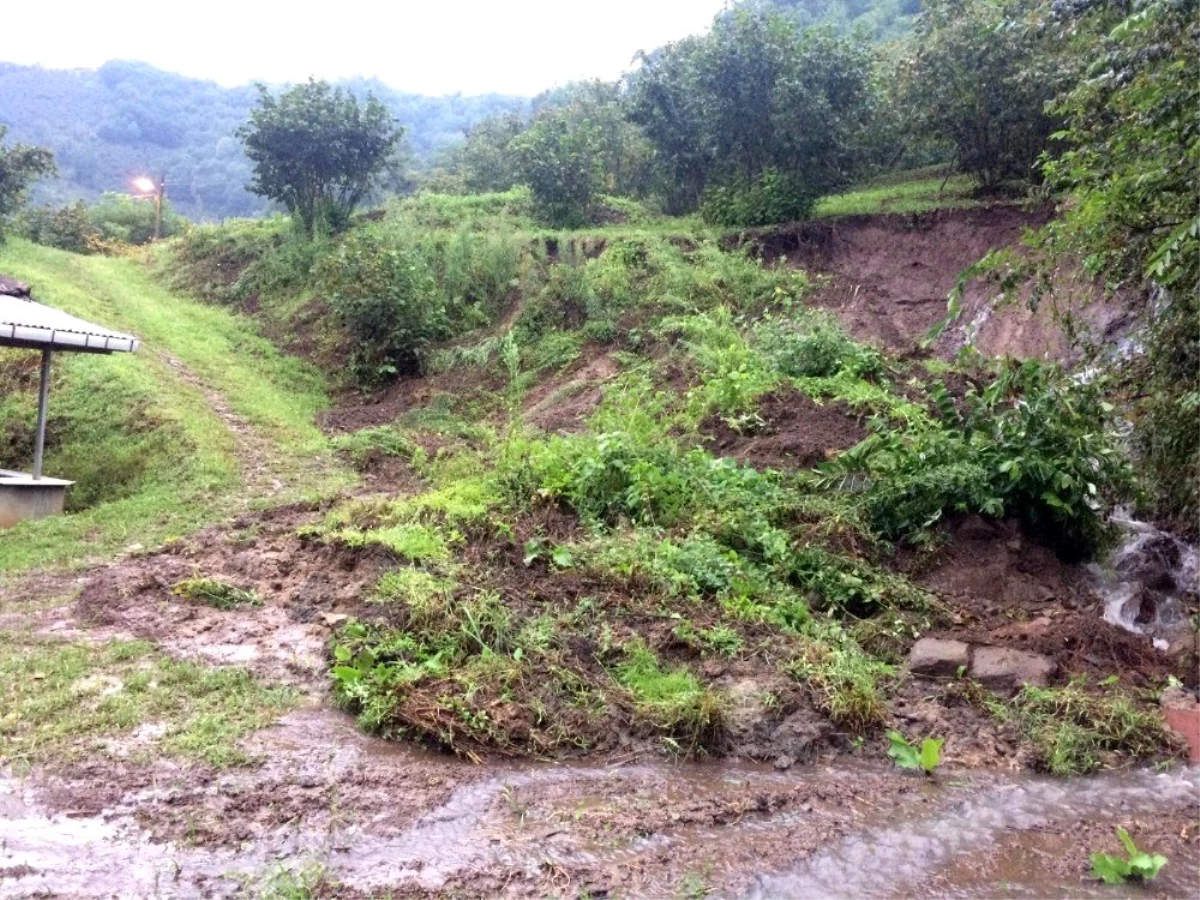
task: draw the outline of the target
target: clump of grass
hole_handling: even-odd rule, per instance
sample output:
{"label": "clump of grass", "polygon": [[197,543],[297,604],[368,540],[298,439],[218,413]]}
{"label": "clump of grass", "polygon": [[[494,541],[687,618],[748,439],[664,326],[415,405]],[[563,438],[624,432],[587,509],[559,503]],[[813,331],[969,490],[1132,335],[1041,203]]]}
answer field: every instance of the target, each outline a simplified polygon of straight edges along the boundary
{"label": "clump of grass", "polygon": [[379,426],[360,430],[335,437],[331,442],[334,449],[348,456],[359,470],[364,470],[376,464],[383,458],[413,459],[419,462],[424,458],[424,450],[393,426]]}
{"label": "clump of grass", "polygon": [[725,713],[724,699],[705,686],[686,668],[664,669],[651,650],[639,642],[627,650],[627,657],[616,669],[617,680],[634,698],[638,715],[689,749],[711,744],[722,729]]}
{"label": "clump of grass", "polygon": [[829,716],[833,722],[855,733],[864,733],[881,726],[887,718],[884,691],[887,685],[896,676],[894,668],[864,653],[856,643],[844,635],[836,625],[828,625],[823,636],[806,640],[802,651],[790,667],[791,673],[808,688],[815,705]]}
{"label": "clump of grass", "polygon": [[205,603],[218,609],[228,610],[243,606],[257,607],[263,605],[254,590],[249,590],[219,579],[198,577],[180,581],[172,587],[171,592],[178,596]]}
{"label": "clump of grass", "polygon": [[404,523],[367,530],[350,527],[335,532],[330,536],[351,549],[369,547],[380,547],[399,557],[418,563],[427,561],[446,562],[451,558],[451,546],[461,542],[461,536],[456,532],[443,530],[435,526],[413,523]]}
{"label": "clump of grass", "polygon": [[1084,680],[1078,679],[1063,687],[1044,688],[1028,685],[1011,701],[1005,702],[990,697],[985,702],[987,709],[998,719],[1015,724],[1033,745],[1039,766],[1053,775],[1066,776],[1085,774],[1104,766],[1106,757],[1151,758],[1176,752],[1176,744],[1156,713],[1140,709],[1133,698],[1120,690],[1097,693],[1088,690]]}
{"label": "clump of grass", "polygon": [[248,760],[238,743],[247,733],[267,725],[296,702],[295,692],[283,687],[266,687],[241,668],[211,668],[168,658],[147,643],[121,641],[85,646],[0,633],[0,745],[7,760],[28,764],[84,758],[97,753],[126,753],[137,758],[169,754],[200,760],[214,766],[240,765]]}
{"label": "clump of grass", "polygon": [[414,567],[406,567],[385,572],[382,576],[369,597],[368,602],[380,604],[405,604],[415,607],[424,607],[436,598],[446,596],[454,590],[456,583],[452,578],[441,577]]}

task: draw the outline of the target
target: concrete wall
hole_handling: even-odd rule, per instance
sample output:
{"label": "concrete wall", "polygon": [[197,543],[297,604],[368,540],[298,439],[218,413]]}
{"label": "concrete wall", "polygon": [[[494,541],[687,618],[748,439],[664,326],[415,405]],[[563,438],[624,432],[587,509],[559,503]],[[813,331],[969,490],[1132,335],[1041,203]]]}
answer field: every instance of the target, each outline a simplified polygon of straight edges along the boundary
{"label": "concrete wall", "polygon": [[22,521],[63,513],[67,488],[73,483],[59,479],[43,478],[36,481],[27,475],[0,469],[0,528],[12,527]]}

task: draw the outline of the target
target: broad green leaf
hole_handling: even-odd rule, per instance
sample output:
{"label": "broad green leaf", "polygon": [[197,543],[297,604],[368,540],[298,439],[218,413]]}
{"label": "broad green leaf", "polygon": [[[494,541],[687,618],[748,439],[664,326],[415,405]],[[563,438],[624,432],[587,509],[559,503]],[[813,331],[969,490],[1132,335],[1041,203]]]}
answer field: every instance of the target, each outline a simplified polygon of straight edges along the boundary
{"label": "broad green leaf", "polygon": [[944,738],[927,738],[922,742],[919,763],[926,773],[930,773],[940,764],[940,752],[941,748],[944,743]]}
{"label": "broad green leaf", "polygon": [[1110,884],[1120,884],[1126,881],[1130,873],[1129,864],[1124,860],[1108,854],[1096,853],[1089,857],[1092,864],[1092,874]]}

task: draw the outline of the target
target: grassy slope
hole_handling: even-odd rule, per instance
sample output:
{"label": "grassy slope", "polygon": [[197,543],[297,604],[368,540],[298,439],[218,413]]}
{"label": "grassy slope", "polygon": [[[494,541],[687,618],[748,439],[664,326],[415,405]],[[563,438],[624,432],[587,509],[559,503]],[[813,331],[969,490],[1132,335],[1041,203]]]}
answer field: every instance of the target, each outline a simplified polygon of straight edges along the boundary
{"label": "grassy slope", "polygon": [[957,175],[947,176],[944,171],[916,170],[870,182],[846,193],[821,199],[814,210],[814,217],[825,218],[838,216],[928,212],[937,209],[964,208],[983,204],[972,196],[973,184],[969,176]]}
{"label": "grassy slope", "polygon": [[139,336],[145,345],[134,357],[59,357],[64,377],[55,384],[61,395],[103,366],[132,391],[149,399],[153,415],[180,428],[185,450],[169,467],[169,477],[150,478],[134,495],[75,514],[29,523],[7,532],[0,544],[0,572],[14,572],[45,564],[77,562],[112,552],[129,543],[150,544],[187,532],[232,510],[242,483],[237,439],[212,407],[204,388],[188,380],[164,358],[170,355],[224,399],[232,412],[252,425],[254,434],[268,449],[270,473],[287,485],[287,493],[310,493],[343,485],[348,476],[333,466],[312,415],[328,403],[318,374],[297,361],[283,356],[243,318],[172,295],[149,279],[137,262],[127,259],[77,256],[15,240],[0,250],[0,271],[32,283],[39,300]]}

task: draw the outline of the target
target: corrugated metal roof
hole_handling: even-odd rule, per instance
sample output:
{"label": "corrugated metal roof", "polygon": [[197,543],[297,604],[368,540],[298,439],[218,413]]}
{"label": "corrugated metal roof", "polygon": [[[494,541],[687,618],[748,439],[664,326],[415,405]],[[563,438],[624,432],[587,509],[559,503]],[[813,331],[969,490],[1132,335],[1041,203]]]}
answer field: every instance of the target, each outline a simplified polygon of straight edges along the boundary
{"label": "corrugated metal roof", "polygon": [[0,294],[0,346],[8,346],[98,353],[135,351],[141,343],[135,337],[108,329],[32,300]]}

